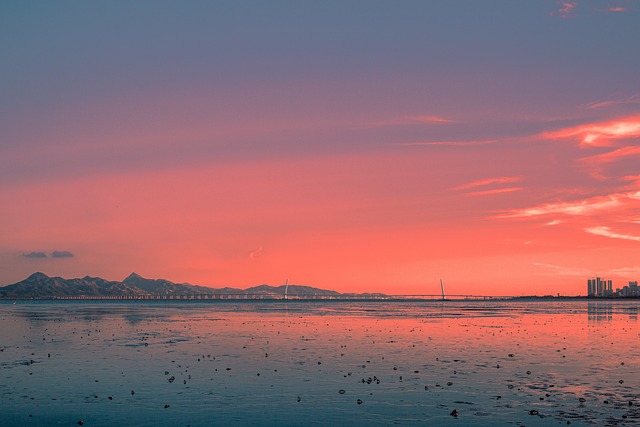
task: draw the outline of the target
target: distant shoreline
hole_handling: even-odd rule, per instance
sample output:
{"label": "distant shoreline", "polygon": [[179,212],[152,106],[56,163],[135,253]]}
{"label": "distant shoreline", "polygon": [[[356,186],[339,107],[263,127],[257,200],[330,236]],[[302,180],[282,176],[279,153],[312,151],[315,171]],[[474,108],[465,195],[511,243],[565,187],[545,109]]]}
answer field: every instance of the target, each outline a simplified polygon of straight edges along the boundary
{"label": "distant shoreline", "polygon": [[514,301],[534,302],[539,301],[574,301],[578,300],[601,302],[636,300],[640,300],[638,296],[616,297],[563,296],[499,296],[495,297],[491,296],[467,298],[449,298],[445,299],[437,298],[404,297],[368,298],[349,297],[331,298],[314,297],[282,298],[269,297],[229,298],[154,297],[134,298],[112,297],[79,296],[75,297],[49,297],[27,298],[6,298],[0,297],[0,302],[25,301],[76,302],[95,302],[99,301],[110,302],[161,302],[178,303],[182,302],[193,303],[256,303],[260,302],[279,303],[315,303],[328,302],[337,303],[360,302],[385,303],[391,302],[396,303],[403,303],[426,302],[430,303],[487,302]]}
{"label": "distant shoreline", "polygon": [[640,297],[615,295],[599,296],[592,296],[530,295],[484,295],[455,293],[445,294],[443,286],[441,293],[387,294],[376,292],[342,292],[302,285],[290,284],[288,278],[284,285],[272,286],[264,284],[243,289],[231,287],[213,288],[185,283],[175,283],[165,279],[151,279],[142,277],[134,272],[121,281],[113,281],[91,276],[68,279],[60,277],[51,277],[41,272],[36,272],[20,282],[0,287],[0,301],[226,301],[241,302],[264,301],[276,302],[311,301],[416,302],[495,301],[569,301],[578,300],[601,301],[638,299]]}

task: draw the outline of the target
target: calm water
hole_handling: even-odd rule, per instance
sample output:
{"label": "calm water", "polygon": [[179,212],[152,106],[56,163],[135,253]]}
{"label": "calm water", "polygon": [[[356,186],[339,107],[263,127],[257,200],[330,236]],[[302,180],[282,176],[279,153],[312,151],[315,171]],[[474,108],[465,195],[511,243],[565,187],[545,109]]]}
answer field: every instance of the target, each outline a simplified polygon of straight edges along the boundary
{"label": "calm water", "polygon": [[85,426],[130,425],[419,425],[640,425],[640,301],[586,302],[373,302],[172,302],[34,302],[0,303],[0,425],[74,425],[82,419]]}

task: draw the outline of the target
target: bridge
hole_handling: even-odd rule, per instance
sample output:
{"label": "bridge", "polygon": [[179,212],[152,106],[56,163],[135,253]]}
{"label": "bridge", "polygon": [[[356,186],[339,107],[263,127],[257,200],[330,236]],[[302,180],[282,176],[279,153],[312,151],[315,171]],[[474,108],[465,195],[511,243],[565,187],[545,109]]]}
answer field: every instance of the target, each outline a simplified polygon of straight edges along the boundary
{"label": "bridge", "polygon": [[495,296],[460,294],[447,295],[443,300],[442,294],[398,294],[394,295],[382,294],[351,294],[329,295],[316,294],[312,295],[288,295],[285,299],[283,295],[271,294],[226,293],[224,294],[191,294],[169,295],[141,295],[107,296],[86,295],[70,296],[60,296],[40,299],[69,300],[136,300],[147,301],[162,300],[166,301],[177,300],[212,301],[216,300],[233,301],[261,300],[268,301],[314,301],[319,300],[354,301],[434,301],[495,300],[512,299],[512,296]]}

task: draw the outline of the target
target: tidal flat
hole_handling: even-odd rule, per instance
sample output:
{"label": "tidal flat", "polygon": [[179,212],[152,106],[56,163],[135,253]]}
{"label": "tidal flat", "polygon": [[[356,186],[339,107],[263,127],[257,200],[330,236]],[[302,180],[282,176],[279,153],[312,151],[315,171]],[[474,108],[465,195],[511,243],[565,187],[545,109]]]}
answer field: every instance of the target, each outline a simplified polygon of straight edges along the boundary
{"label": "tidal flat", "polygon": [[439,425],[482,426],[509,425],[640,425],[640,300],[600,301],[405,301],[399,302],[315,301],[255,301],[251,302],[193,301],[0,301],[0,424],[4,426],[77,425],[91,426],[326,425]]}

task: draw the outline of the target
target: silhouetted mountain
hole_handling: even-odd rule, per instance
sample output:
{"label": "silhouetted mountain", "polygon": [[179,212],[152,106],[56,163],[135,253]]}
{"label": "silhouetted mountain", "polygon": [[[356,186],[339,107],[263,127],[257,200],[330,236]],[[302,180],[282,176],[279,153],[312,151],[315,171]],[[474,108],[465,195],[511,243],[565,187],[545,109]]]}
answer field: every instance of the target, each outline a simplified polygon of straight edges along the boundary
{"label": "silhouetted mountain", "polygon": [[64,279],[60,277],[50,277],[40,272],[37,272],[20,282],[0,288],[0,297],[5,298],[34,298],[53,297],[76,296],[128,296],[145,295],[144,291],[120,282],[110,281],[100,278],[87,276],[83,278],[69,279]]}
{"label": "silhouetted mountain", "polygon": [[[287,291],[287,295],[291,297],[295,297],[328,296],[336,297],[341,295],[338,291],[325,290],[306,286],[294,285],[289,285]],[[256,295],[262,295],[283,296],[285,292],[285,285],[275,287],[267,285],[259,285],[259,286],[248,288],[245,292]]]}
{"label": "silhouetted mountain", "polygon": [[[14,298],[18,299],[31,298],[35,299],[81,297],[121,297],[200,298],[204,297],[225,298],[243,298],[248,297],[283,298],[285,293],[285,285],[275,287],[267,285],[260,285],[243,290],[229,287],[218,289],[184,283],[179,284],[163,279],[147,279],[135,273],[131,274],[121,282],[115,281],[110,281],[97,277],[87,276],[83,278],[66,279],[59,277],[50,277],[43,273],[37,272],[20,282],[0,288],[0,298],[10,299]],[[288,285],[287,296],[291,298],[310,298],[373,297],[378,298],[385,296],[381,294],[344,294],[334,291],[298,285]]]}
{"label": "silhouetted mountain", "polygon": [[[134,272],[122,281],[122,283],[139,289],[151,295],[161,295],[165,296],[174,295],[215,295],[218,291],[213,288],[201,286],[197,286],[186,283],[178,284],[172,282],[164,279],[146,279]],[[242,291],[238,289],[231,289],[235,292],[228,292],[231,293],[242,293]]]}

